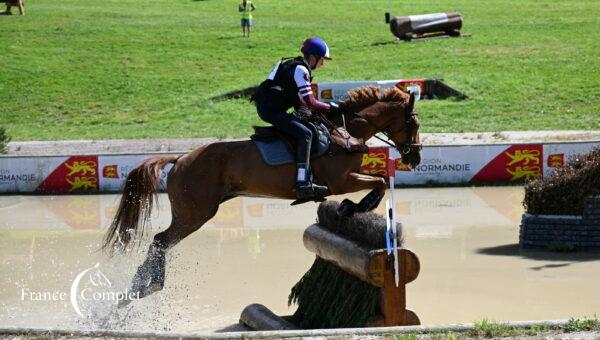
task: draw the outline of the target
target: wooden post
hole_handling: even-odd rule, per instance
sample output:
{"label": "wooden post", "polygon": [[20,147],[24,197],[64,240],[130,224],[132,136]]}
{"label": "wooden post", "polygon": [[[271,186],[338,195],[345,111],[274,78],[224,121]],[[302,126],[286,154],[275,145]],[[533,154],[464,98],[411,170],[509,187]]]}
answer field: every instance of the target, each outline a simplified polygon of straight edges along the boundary
{"label": "wooden post", "polygon": [[383,285],[380,289],[380,315],[376,315],[369,321],[368,326],[375,327],[409,325],[419,325],[420,321],[414,312],[406,308],[406,284],[411,282],[417,277],[420,270],[420,264],[418,259],[414,253],[408,249],[402,248],[398,248],[400,283],[398,287],[395,286],[393,263],[393,257],[389,257],[384,253],[377,254],[372,260],[371,271],[378,271],[383,279]]}

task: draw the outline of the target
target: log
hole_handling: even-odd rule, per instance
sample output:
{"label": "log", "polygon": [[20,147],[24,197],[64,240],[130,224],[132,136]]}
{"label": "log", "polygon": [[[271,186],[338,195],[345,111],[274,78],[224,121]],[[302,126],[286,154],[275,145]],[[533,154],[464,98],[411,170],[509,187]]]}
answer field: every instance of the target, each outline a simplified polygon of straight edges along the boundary
{"label": "log", "polygon": [[[323,259],[333,263],[350,274],[360,279],[377,287],[384,287],[386,261],[393,258],[387,256],[385,249],[373,250],[369,251],[354,242],[350,241],[335,234],[321,227],[317,224],[313,224],[305,230],[303,237],[304,244],[307,249]],[[401,272],[405,273],[405,283],[413,281],[418,275],[420,268],[419,260],[413,252],[407,249],[399,248],[399,265]]]}
{"label": "log", "polygon": [[354,242],[341,237],[323,228],[316,224],[313,224],[306,229],[303,235],[303,241],[306,249],[314,253],[323,259],[333,263],[347,272],[360,279],[376,286],[380,287],[379,282],[369,277],[369,271],[370,255],[368,251]]}
{"label": "log", "polygon": [[418,15],[395,17],[390,20],[390,30],[394,35],[403,40],[411,40],[416,35],[422,35],[428,33],[443,32],[448,35],[455,36],[460,35],[460,30],[462,26],[462,15],[457,12],[452,13],[437,13]]}
{"label": "log", "polygon": [[299,329],[298,327],[283,318],[276,315],[266,307],[260,304],[252,304],[245,307],[240,316],[240,322],[257,331],[276,330],[294,330]]}

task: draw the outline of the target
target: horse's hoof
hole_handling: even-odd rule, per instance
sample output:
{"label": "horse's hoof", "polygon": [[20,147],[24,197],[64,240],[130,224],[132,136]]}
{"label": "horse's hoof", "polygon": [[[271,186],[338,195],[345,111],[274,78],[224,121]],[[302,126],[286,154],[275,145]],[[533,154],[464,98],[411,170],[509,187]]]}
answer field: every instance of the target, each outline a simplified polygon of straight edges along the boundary
{"label": "horse's hoof", "polygon": [[164,281],[152,281],[145,285],[138,285],[134,284],[128,292],[126,290],[126,298],[120,301],[117,306],[119,308],[125,307],[135,300],[139,300],[140,299],[148,296],[163,289],[164,287]]}
{"label": "horse's hoof", "polygon": [[337,213],[338,217],[342,218],[347,217],[351,215],[355,212],[356,208],[356,204],[348,199],[344,199],[338,208]]}
{"label": "horse's hoof", "polygon": [[153,282],[155,281],[151,282],[146,286],[139,292],[139,296],[136,296],[137,299],[139,299],[150,295],[163,289],[165,283],[161,282]]}
{"label": "horse's hoof", "polygon": [[371,211],[375,209],[379,204],[383,197],[384,196],[375,189],[374,189],[362,199],[356,206],[355,212],[363,213]]}
{"label": "horse's hoof", "polygon": [[127,299],[122,299],[124,300],[120,300],[117,306],[117,308],[120,308],[118,309],[125,307],[130,304],[133,300]]}

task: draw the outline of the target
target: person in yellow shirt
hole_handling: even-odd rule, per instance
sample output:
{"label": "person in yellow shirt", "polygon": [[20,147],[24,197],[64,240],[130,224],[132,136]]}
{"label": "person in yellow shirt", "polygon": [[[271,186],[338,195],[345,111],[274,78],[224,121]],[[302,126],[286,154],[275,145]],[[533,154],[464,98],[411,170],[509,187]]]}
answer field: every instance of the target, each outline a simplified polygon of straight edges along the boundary
{"label": "person in yellow shirt", "polygon": [[25,15],[24,4],[22,0],[6,0],[4,1],[0,1],[1,2],[5,2],[6,4],[6,11],[4,12],[0,12],[0,15],[12,15],[11,8],[13,6],[17,6],[19,9],[20,15]]}
{"label": "person in yellow shirt", "polygon": [[[241,24],[243,32],[243,37],[250,37],[250,33],[252,24],[252,12],[256,10],[255,5],[251,1],[247,0],[243,0],[243,1],[239,6],[239,11],[241,14]],[[247,36],[246,34],[247,31]]]}

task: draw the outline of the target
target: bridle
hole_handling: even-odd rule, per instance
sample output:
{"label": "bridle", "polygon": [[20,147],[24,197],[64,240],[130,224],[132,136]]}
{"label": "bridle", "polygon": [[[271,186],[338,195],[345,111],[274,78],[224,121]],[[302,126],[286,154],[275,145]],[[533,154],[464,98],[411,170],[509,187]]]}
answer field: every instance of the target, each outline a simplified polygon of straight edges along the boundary
{"label": "bridle", "polygon": [[[410,113],[406,114],[406,120],[403,127],[396,131],[387,131],[383,128],[379,127],[357,113],[353,111],[341,110],[341,117],[344,129],[346,129],[346,124],[345,115],[347,114],[362,119],[377,131],[380,132],[386,136],[387,141],[376,135],[372,136],[393,148],[397,148],[402,155],[406,155],[414,149],[418,151],[422,150],[422,144],[416,142],[416,130],[418,126],[417,122],[418,114],[414,108]],[[408,142],[398,145],[395,144],[389,135],[402,132],[406,129],[409,137]],[[345,137],[334,127],[336,126],[322,114],[315,115],[329,128],[333,129],[336,132],[342,137]]]}
{"label": "bridle", "polygon": [[[375,138],[392,147],[397,148],[400,153],[404,155],[408,154],[412,150],[416,148],[419,152],[422,148],[422,144],[416,144],[416,129],[418,129],[417,119],[419,114],[413,109],[410,113],[406,114],[406,120],[404,126],[396,131],[387,131],[383,128],[377,126],[365,118],[361,116],[355,112],[350,113],[355,116],[363,119],[377,131],[382,133],[388,139],[386,140],[376,135],[374,135]],[[390,136],[392,134],[403,132],[405,129],[409,137],[407,142],[399,145],[395,144]]]}

